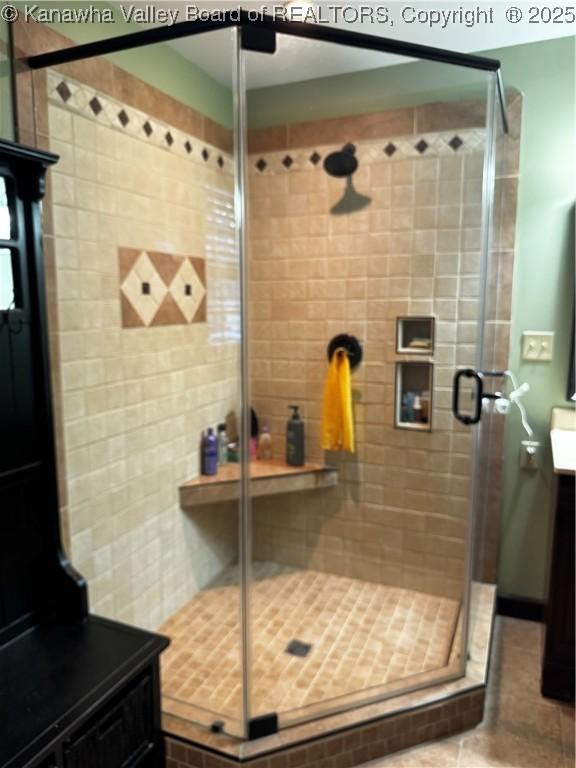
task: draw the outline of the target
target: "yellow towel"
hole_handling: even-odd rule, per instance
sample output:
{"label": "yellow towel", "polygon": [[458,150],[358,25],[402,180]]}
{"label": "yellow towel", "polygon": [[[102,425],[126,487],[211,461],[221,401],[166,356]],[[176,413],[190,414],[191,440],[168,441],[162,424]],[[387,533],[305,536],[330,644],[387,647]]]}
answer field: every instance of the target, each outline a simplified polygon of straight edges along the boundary
{"label": "yellow towel", "polygon": [[332,356],[329,366],[324,388],[322,431],[322,450],[341,450],[354,453],[354,429],[352,411],[351,380],[349,358],[345,350],[336,350]]}

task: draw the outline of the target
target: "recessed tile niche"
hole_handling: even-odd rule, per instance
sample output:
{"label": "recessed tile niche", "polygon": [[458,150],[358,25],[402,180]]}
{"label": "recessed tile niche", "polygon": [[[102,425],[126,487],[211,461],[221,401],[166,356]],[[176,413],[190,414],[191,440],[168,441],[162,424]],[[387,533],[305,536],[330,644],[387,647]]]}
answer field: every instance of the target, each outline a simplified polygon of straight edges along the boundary
{"label": "recessed tile niche", "polygon": [[435,322],[433,317],[418,317],[398,317],[396,331],[396,352],[400,354],[432,354],[434,347],[434,334]]}
{"label": "recessed tile niche", "polygon": [[432,396],[433,390],[433,364],[425,362],[400,361],[396,363],[396,402],[395,427],[418,430],[431,431]]}

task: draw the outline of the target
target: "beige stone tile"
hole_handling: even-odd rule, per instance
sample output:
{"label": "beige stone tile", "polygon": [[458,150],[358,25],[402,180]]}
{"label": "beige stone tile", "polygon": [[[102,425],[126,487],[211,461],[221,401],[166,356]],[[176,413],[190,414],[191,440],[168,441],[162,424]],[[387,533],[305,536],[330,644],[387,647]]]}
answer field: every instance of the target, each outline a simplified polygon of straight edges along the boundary
{"label": "beige stone tile", "polygon": [[[365,532],[372,545],[361,541],[348,544],[363,565],[352,572],[357,580],[303,570],[299,571],[272,563],[256,563],[253,567],[254,581],[251,589],[253,654],[253,710],[256,714],[268,712],[273,706],[278,712],[300,709],[352,693],[360,694],[365,687],[394,682],[400,678],[440,668],[447,663],[458,606],[457,602],[378,585],[380,550],[376,543],[380,533],[379,526],[373,525]],[[229,695],[231,679],[239,679],[239,644],[237,571],[229,570],[209,589],[199,594],[160,628],[171,637],[171,646],[163,657],[163,693],[166,698],[206,707],[225,716],[237,717],[238,705]],[[303,552],[304,534],[296,530],[280,530],[275,552]],[[335,535],[328,535],[326,526],[323,534],[309,532],[309,546],[320,544],[326,553],[333,552],[342,557],[342,539]],[[286,647],[293,638],[312,644],[311,656],[301,659],[286,654]],[[331,530],[345,537],[346,531],[333,525]],[[407,633],[409,627],[416,633],[410,640]],[[352,665],[356,674],[350,676]]]}

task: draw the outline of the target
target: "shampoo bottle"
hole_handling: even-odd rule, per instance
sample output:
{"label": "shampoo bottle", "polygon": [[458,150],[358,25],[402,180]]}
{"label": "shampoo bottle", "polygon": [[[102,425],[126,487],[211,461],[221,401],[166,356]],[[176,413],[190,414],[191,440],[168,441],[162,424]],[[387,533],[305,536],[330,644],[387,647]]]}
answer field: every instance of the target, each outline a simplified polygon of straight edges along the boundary
{"label": "shampoo bottle", "polygon": [[263,425],[260,432],[258,442],[258,459],[264,461],[269,461],[273,458],[273,454],[271,436],[269,428],[267,425]]}
{"label": "shampoo bottle", "polygon": [[289,466],[304,466],[304,424],[299,415],[299,406],[295,405],[288,406],[293,410],[292,417],[288,420],[287,425],[286,452],[286,461]]}
{"label": "shampoo bottle", "polygon": [[223,422],[217,426],[218,448],[218,464],[221,465],[227,463],[228,437],[226,431],[226,426]]}
{"label": "shampoo bottle", "polygon": [[218,440],[212,428],[208,428],[207,433],[203,438],[202,443],[202,474],[209,476],[217,474],[218,464]]}

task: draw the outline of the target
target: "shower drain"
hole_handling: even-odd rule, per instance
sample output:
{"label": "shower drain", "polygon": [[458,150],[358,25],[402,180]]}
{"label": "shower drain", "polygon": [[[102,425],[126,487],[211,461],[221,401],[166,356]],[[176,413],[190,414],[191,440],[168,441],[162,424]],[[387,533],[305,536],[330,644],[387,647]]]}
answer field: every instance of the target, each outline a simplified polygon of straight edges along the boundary
{"label": "shower drain", "polygon": [[285,650],[285,652],[291,655],[303,658],[307,656],[312,649],[312,645],[298,640],[294,639],[288,645]]}

